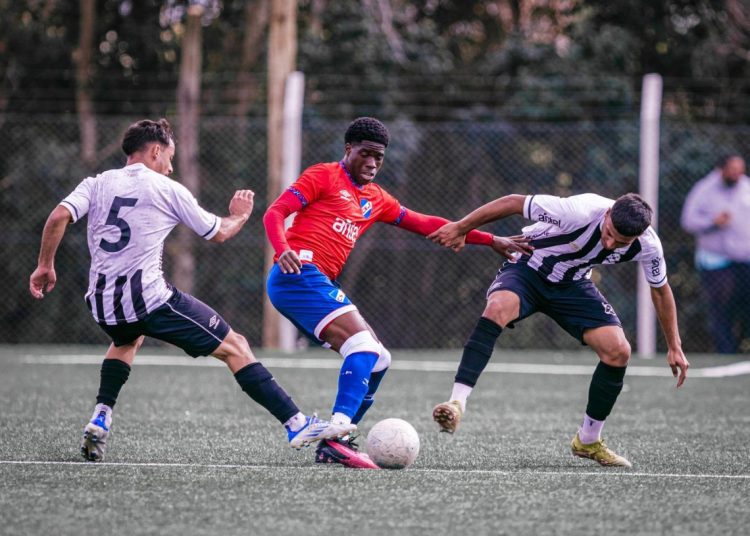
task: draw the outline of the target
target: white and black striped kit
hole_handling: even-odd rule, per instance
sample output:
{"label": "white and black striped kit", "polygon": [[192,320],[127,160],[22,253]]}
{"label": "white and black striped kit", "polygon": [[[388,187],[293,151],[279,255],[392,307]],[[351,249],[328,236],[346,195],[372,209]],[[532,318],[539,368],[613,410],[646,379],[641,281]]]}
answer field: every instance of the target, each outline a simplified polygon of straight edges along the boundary
{"label": "white and black striped kit", "polygon": [[164,279],[162,269],[162,255],[164,239],[178,223],[183,223],[206,239],[212,238],[220,227],[220,218],[202,209],[194,197],[184,186],[140,164],[134,164],[120,169],[110,170],[96,176],[84,179],[60,204],[70,211],[74,222],[88,214],[87,236],[91,262],[86,302],[95,320],[101,324],[116,325],[142,320],[147,314],[166,302],[172,296],[173,290]]}
{"label": "white and black striped kit", "polygon": [[548,195],[528,195],[524,203],[523,216],[537,223],[523,228],[523,234],[531,240],[531,245],[535,248],[533,254],[525,256],[520,260],[538,272],[545,280],[554,283],[571,282],[591,277],[591,267],[601,264],[613,264],[631,261],[638,261],[650,286],[659,287],[667,283],[667,274],[661,241],[651,226],[629,246],[612,250],[604,250],[601,241],[602,228],[607,211],[616,201],[594,194],[582,194],[565,198]]}

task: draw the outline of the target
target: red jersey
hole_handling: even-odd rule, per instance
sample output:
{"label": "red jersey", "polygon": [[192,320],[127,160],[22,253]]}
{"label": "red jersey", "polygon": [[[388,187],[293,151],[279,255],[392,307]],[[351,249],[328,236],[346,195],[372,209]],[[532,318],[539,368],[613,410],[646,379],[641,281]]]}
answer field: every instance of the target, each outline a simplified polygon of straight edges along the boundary
{"label": "red jersey", "polygon": [[396,199],[374,182],[361,186],[355,183],[340,162],[313,165],[308,168],[288,190],[300,201],[302,207],[297,210],[292,226],[285,233],[287,243],[298,255],[301,261],[315,264],[319,270],[333,280],[337,278],[358,238],[371,226],[378,221],[394,224],[398,223],[405,210]]}

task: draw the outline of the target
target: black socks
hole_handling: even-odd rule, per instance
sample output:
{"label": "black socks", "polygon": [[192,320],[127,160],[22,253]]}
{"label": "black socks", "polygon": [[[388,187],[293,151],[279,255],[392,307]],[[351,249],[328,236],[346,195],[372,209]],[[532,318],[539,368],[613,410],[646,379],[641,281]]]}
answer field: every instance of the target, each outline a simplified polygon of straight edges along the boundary
{"label": "black socks", "polygon": [[127,363],[117,359],[106,359],[102,362],[100,377],[100,385],[97,397],[97,403],[105,404],[111,408],[115,405],[117,398],[122,387],[128,378],[131,368]]}
{"label": "black socks", "polygon": [[606,364],[600,361],[595,370],[590,384],[588,402],[586,410],[586,414],[592,418],[601,421],[605,420],[610,413],[623,387],[623,382],[626,370],[626,367],[614,367]]}
{"label": "black socks", "polygon": [[236,380],[242,389],[256,402],[266,409],[283,424],[299,412],[298,408],[286,392],[275,380],[269,371],[259,362],[255,362],[244,367],[234,374]]}
{"label": "black socks", "polygon": [[490,319],[481,316],[474,330],[467,341],[455,379],[456,382],[472,387],[474,387],[479,377],[486,366],[493,352],[495,343],[502,331],[501,327]]}

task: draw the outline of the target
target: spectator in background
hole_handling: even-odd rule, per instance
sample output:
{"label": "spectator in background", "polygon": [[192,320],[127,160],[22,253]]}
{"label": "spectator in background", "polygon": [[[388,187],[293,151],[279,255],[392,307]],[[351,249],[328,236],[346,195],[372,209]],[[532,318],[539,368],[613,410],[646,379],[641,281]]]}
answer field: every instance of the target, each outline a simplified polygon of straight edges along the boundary
{"label": "spectator in background", "polygon": [[682,227],[696,237],[695,263],[700,275],[701,284],[705,293],[708,324],[717,352],[726,354],[737,353],[740,347],[742,329],[750,328],[750,316],[746,305],[750,302],[750,202],[750,179],[746,174],[745,160],[737,154],[730,154],[720,159],[714,170],[695,184],[687,196],[681,219]]}

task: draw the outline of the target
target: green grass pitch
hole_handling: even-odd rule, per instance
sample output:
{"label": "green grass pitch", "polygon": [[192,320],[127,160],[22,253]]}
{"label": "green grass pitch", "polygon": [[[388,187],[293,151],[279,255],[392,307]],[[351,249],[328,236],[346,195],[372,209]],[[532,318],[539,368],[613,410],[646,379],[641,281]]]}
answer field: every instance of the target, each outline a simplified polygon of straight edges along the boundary
{"label": "green grass pitch", "polygon": [[[746,534],[750,523],[750,374],[699,378],[699,369],[741,362],[742,357],[690,356],[695,375],[678,391],[671,376],[649,375],[649,367],[666,370],[665,359],[633,360],[625,388],[603,432],[608,445],[634,462],[631,470],[605,468],[570,455],[569,444],[584,411],[590,374],[568,371],[596,365],[593,353],[573,353],[496,351],[491,364],[509,364],[509,371],[486,371],[470,400],[465,419],[454,438],[439,434],[430,416],[432,406],[448,397],[460,351],[393,351],[394,364],[440,361],[448,367],[394,367],[381,385],[376,404],[360,427],[364,435],[380,418],[399,417],[411,422],[420,434],[421,452],[412,468],[401,471],[366,471],[314,464],[312,448],[298,453],[288,448],[284,431],[274,419],[242,393],[225,367],[158,349],[144,348],[118,401],[106,464],[84,463],[78,452],[80,433],[93,408],[99,373],[99,347],[0,347],[0,534],[158,534],[163,535],[300,534],[530,534],[612,535],[617,534]],[[337,380],[336,355],[312,350],[297,357],[311,361],[324,359],[322,367],[293,368],[277,354],[258,354],[303,410],[328,418]],[[523,363],[553,367],[524,372]],[[163,354],[165,364],[153,364]]]}

